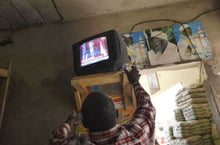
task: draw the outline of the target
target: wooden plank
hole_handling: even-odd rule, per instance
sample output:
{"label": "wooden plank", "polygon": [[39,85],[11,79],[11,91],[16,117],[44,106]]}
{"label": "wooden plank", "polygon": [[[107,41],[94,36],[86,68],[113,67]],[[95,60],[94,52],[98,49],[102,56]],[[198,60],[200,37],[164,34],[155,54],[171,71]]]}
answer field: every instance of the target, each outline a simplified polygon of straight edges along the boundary
{"label": "wooden plank", "polygon": [[29,26],[35,25],[36,24],[40,24],[44,23],[43,19],[42,18],[36,9],[30,5],[30,3],[26,0],[10,0],[11,2],[20,14],[23,18],[24,17],[25,20]]}
{"label": "wooden plank", "polygon": [[201,65],[201,61],[197,61],[193,62],[178,64],[171,64],[159,66],[146,69],[142,69],[138,71],[140,71],[140,74],[147,74],[152,72],[163,71],[178,70],[188,68],[193,68]]}
{"label": "wooden plank", "polygon": [[116,72],[102,73],[89,75],[83,76],[73,77],[71,81],[71,85],[72,83],[72,81],[77,80],[82,84],[87,87],[88,86],[93,86],[94,84],[99,85],[109,84],[119,82],[121,82],[122,78],[121,76],[123,72],[122,71],[118,71]]}
{"label": "wooden plank", "polygon": [[218,132],[220,135],[220,112],[219,108],[220,110],[219,105],[220,105],[216,100],[218,93],[217,95],[211,83],[207,80],[204,83],[204,87],[208,98],[209,105],[213,115],[214,121],[215,121]]}
{"label": "wooden plank", "polygon": [[83,102],[88,94],[89,93],[86,87],[87,86],[82,85],[79,80],[75,79],[71,81],[71,84],[74,89],[78,91],[79,91],[79,95],[81,96],[81,102]]}
{"label": "wooden plank", "polygon": [[10,2],[9,0],[0,0],[0,13],[3,18],[10,24],[13,29],[25,27],[27,26],[27,24],[24,20],[24,19],[18,12]]}
{"label": "wooden plank", "polygon": [[8,77],[9,73],[10,72],[6,69],[1,69],[0,67],[0,77]]}
{"label": "wooden plank", "polygon": [[82,103],[79,91],[75,90],[74,91],[74,97],[76,105],[77,112],[78,111],[80,111],[82,106]]}
{"label": "wooden plank", "polygon": [[127,78],[127,76],[124,72],[123,75],[123,98],[125,105],[125,109],[128,109],[133,108],[132,99],[132,88]]}
{"label": "wooden plank", "polygon": [[134,90],[132,87],[132,103],[134,104],[132,104],[135,110],[137,107],[137,102]]}
{"label": "wooden plank", "polygon": [[1,128],[3,120],[4,113],[6,104],[7,97],[9,84],[10,78],[11,74],[10,76],[11,70],[11,64],[12,66],[11,62],[9,62],[8,71],[8,78],[7,76],[6,81],[4,91],[2,102],[1,106],[0,110],[1,108],[0,113],[0,128]]}
{"label": "wooden plank", "polygon": [[45,22],[45,23],[49,23],[54,21],[58,21],[61,20],[61,19],[57,13],[53,4],[51,1],[52,0],[45,0],[41,1],[37,0],[28,0],[32,6],[36,8]]}

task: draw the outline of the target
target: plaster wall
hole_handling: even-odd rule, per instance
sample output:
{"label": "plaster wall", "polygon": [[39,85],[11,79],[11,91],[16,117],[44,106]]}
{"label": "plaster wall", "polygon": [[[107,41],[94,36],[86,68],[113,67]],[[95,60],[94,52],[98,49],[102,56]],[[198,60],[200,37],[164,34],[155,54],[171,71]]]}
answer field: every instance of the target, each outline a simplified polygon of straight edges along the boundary
{"label": "plaster wall", "polygon": [[[199,14],[207,10],[220,6],[219,1],[209,0],[197,0],[190,2],[185,2],[167,6],[130,12],[126,12],[103,16],[93,17],[65,23],[60,23],[44,25],[20,30],[13,32],[13,39],[14,43],[0,48],[0,64],[4,65],[8,60],[12,60],[12,74],[4,117],[3,126],[0,131],[0,144],[9,145],[33,145],[48,144],[48,139],[52,130],[64,122],[67,116],[71,111],[74,106],[73,92],[70,84],[70,80],[73,74],[72,52],[71,48],[72,44],[88,36],[113,28],[119,31],[120,33],[129,32],[133,24],[141,21],[155,19],[174,19],[180,21],[187,21]],[[220,53],[219,49],[220,45],[219,41],[220,35],[220,11],[216,11],[202,16],[198,18],[203,24],[213,49],[215,56],[210,60],[206,60],[210,65],[215,58],[219,57]],[[142,25],[135,28],[134,31],[150,28],[155,28],[174,24],[170,22],[155,22]]]}

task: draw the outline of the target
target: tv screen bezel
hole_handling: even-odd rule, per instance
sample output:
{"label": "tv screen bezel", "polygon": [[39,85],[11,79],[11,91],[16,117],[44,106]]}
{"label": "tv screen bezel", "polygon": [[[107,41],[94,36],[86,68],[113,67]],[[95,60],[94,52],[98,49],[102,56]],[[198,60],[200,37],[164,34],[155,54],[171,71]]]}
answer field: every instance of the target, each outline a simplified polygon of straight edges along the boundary
{"label": "tv screen bezel", "polygon": [[[113,68],[112,67],[117,60],[119,56],[119,46],[120,44],[118,36],[119,34],[114,30],[110,30],[108,31],[91,36],[80,41],[74,44],[73,45],[73,53],[74,59],[73,57],[74,63],[74,71],[76,74],[77,75],[85,75],[100,72],[104,72],[111,71],[109,70]],[[109,58],[106,60],[105,60],[81,67],[80,58],[80,47],[82,44],[94,39],[98,38],[100,37],[106,37],[107,41],[108,50],[109,54]],[[102,69],[102,70],[99,69],[103,68]]]}

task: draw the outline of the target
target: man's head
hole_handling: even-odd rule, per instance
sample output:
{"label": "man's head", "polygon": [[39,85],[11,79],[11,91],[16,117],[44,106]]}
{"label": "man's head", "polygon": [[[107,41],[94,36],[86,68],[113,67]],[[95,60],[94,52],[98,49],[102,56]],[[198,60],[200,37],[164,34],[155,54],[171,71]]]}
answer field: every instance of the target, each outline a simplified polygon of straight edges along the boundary
{"label": "man's head", "polygon": [[151,34],[151,36],[149,40],[150,45],[154,52],[154,53],[159,54],[163,54],[165,50],[168,45],[168,38],[167,34],[161,31],[153,31]]}
{"label": "man's head", "polygon": [[93,92],[89,94],[85,100],[82,106],[82,112],[83,120],[82,120],[85,127],[89,129],[91,131],[103,131],[111,128],[115,126],[117,117],[116,109],[113,102],[111,98],[100,92]]}
{"label": "man's head", "polygon": [[94,43],[91,39],[91,41],[89,41],[89,48],[93,48],[94,47]]}

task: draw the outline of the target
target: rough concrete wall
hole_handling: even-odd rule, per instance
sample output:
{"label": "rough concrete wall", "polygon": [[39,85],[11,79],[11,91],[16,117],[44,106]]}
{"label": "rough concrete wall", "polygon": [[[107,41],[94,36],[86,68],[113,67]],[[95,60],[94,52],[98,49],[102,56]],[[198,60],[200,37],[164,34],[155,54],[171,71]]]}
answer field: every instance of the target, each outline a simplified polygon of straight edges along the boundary
{"label": "rough concrete wall", "polygon": [[[12,75],[4,119],[3,126],[0,132],[0,144],[9,145],[34,145],[47,144],[51,131],[65,121],[66,117],[71,111],[74,105],[74,101],[72,97],[73,93],[70,84],[70,80],[73,73],[72,52],[71,47],[73,43],[91,35],[110,29],[115,28],[121,33],[130,31],[131,26],[135,23],[145,20],[166,18],[173,19],[180,21],[186,21],[200,13],[220,5],[216,1],[199,0],[201,1],[186,2],[164,7],[117,14],[84,19],[63,24],[53,24],[21,30],[14,32],[13,37],[14,43],[0,48],[0,64],[7,60],[12,60]],[[216,11],[205,15],[199,18],[203,23],[209,39],[215,52],[216,57],[220,55],[219,49],[220,45],[218,38],[220,38],[220,11]],[[172,24],[171,22],[156,22],[142,25],[135,28],[135,31],[145,28],[155,28]]]}

